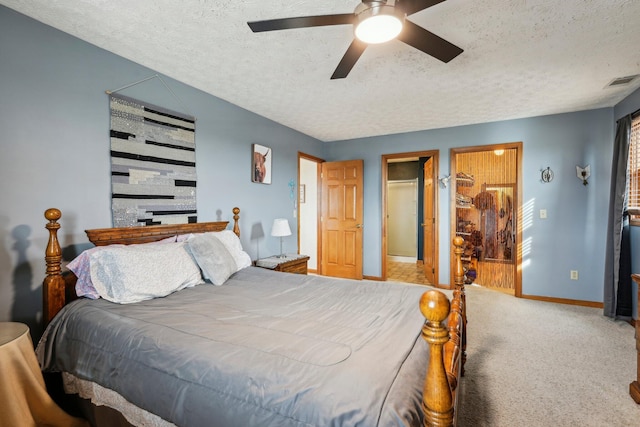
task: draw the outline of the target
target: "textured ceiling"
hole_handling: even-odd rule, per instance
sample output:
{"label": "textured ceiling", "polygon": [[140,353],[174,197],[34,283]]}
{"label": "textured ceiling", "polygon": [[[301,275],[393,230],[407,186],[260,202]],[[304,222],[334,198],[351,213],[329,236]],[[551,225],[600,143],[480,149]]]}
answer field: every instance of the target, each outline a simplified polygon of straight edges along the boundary
{"label": "textured ceiling", "polygon": [[640,1],[636,0],[449,0],[410,16],[410,20],[465,50],[448,65],[398,41],[368,47],[346,79],[330,81],[330,77],[354,37],[350,25],[289,30],[253,34],[245,22],[265,19],[353,12],[359,1],[261,0],[231,1],[186,0],[178,1],[136,0],[0,0],[1,4],[100,47],[315,138],[330,141],[422,130],[614,106],[640,86],[640,77],[625,86],[607,87],[613,79],[640,73]]}

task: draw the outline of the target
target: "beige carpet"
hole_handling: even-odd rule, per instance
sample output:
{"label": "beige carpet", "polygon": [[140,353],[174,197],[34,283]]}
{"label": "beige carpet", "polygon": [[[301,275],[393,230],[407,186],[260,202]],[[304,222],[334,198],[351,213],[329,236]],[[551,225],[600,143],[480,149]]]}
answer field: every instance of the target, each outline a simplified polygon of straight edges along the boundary
{"label": "beige carpet", "polygon": [[461,383],[461,405],[458,412],[458,425],[462,427],[534,426],[640,426],[640,408],[630,397],[628,391],[629,383],[635,378],[636,360],[634,328],[625,322],[612,320],[603,316],[601,309],[573,306],[521,299],[498,292],[472,286],[467,288],[468,312],[468,337],[466,373]]}

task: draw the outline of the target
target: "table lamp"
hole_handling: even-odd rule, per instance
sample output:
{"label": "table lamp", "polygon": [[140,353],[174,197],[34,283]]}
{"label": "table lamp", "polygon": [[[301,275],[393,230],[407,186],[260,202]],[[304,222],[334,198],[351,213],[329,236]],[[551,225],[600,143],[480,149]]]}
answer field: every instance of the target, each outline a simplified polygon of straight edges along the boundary
{"label": "table lamp", "polygon": [[280,237],[280,253],[279,258],[283,258],[287,256],[283,252],[282,246],[283,242],[282,240],[284,236],[289,236],[292,234],[287,219],[283,218],[275,218],[273,224],[271,231],[271,235],[275,237]]}

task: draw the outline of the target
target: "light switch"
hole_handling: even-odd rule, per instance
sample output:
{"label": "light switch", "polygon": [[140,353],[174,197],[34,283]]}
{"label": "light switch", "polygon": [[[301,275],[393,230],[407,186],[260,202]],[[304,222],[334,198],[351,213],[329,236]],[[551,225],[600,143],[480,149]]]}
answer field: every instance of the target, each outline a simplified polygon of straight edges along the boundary
{"label": "light switch", "polygon": [[547,217],[547,210],[545,209],[540,209],[539,214],[540,218],[542,219],[546,219]]}

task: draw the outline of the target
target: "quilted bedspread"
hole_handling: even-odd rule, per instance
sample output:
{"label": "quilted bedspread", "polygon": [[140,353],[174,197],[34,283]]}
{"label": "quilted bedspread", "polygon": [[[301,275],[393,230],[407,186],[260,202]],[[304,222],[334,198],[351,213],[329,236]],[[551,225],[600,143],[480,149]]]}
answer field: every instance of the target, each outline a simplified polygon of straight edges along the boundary
{"label": "quilted bedspread", "polygon": [[357,281],[281,273],[255,267],[248,267],[234,274],[223,286],[201,285],[179,291],[166,297],[133,304],[120,305],[103,300],[80,299],[66,306],[48,327],[37,348],[39,361],[44,370],[66,372],[116,391],[130,402],[179,426],[377,426],[418,425],[421,419],[420,398],[427,365],[427,345],[419,336],[424,319],[419,312],[419,299],[425,288],[419,286],[369,281]]}

